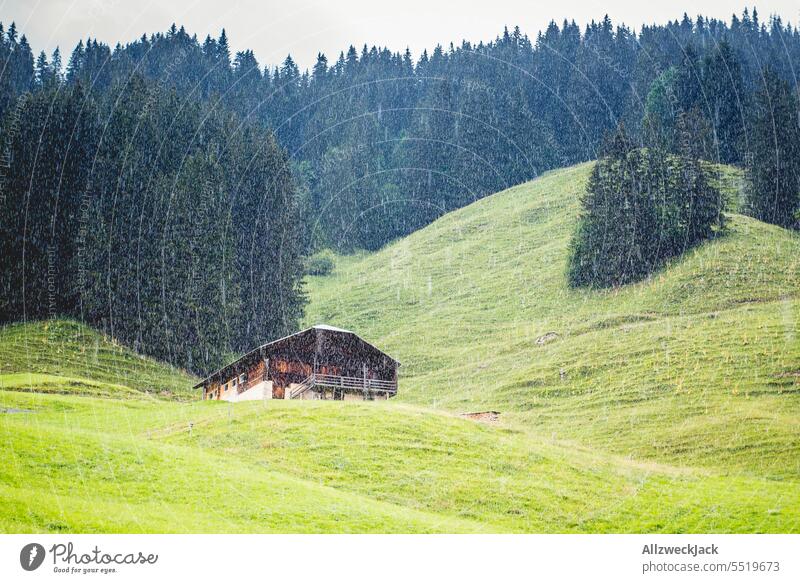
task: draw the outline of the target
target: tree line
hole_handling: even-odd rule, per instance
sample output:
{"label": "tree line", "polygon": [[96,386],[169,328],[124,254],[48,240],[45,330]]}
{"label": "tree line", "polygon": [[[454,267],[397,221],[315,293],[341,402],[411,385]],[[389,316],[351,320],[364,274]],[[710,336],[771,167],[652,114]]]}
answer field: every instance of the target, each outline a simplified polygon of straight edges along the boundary
{"label": "tree line", "polygon": [[[65,80],[58,68],[39,58],[31,85],[26,87],[21,77],[9,76],[7,87],[17,85],[19,93],[8,106],[0,140],[3,150],[0,255],[0,322],[68,316],[88,322],[138,351],[199,373],[209,372],[235,354],[296,329],[304,301],[300,287],[306,243],[301,204],[286,155],[272,133],[207,100],[198,100],[140,75],[112,80],[104,92],[93,91],[86,79]],[[10,28],[2,40],[6,54],[19,54],[27,49]]]}
{"label": "tree line", "polygon": [[[751,157],[754,139],[747,122],[757,103],[757,92],[767,87],[762,68],[767,63],[776,78],[793,83],[800,58],[800,31],[776,16],[763,22],[756,10],[746,10],[726,21],[698,16],[632,29],[607,17],[581,27],[573,21],[554,22],[531,39],[518,28],[507,29],[493,41],[434,47],[418,56],[381,47],[351,47],[332,59],[321,53],[310,70],[302,70],[290,55],[278,66],[262,66],[250,49],[232,53],[226,32],[201,40],[175,24],[167,32],[142,36],[138,41],[111,47],[90,38],[77,44],[66,63],[66,84],[81,82],[90,93],[101,93],[133,74],[174,87],[178,94],[222,104],[253,124],[272,129],[289,156],[306,198],[315,247],[374,249],[480,197],[537,176],[543,171],[597,158],[604,137],[622,121],[633,138],[659,141],[668,151],[677,151],[674,123],[681,111],[691,114],[690,121],[704,129],[702,156],[710,160],[744,165]],[[56,57],[38,56],[34,76],[47,77]]]}

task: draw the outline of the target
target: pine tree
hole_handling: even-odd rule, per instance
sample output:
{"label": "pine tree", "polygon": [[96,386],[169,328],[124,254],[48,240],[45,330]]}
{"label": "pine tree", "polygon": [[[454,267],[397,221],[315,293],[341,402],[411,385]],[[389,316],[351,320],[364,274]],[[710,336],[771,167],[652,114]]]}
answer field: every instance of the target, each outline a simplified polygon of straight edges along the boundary
{"label": "pine tree", "polygon": [[56,47],[52,53],[51,62],[51,66],[53,73],[55,81],[59,83],[63,80],[62,75],[62,62],[61,55],[59,47]]}
{"label": "pine tree", "polygon": [[586,193],[581,200],[583,211],[578,229],[573,239],[568,274],[568,278],[572,286],[604,287],[622,285],[641,278],[650,271],[652,257],[646,244],[654,226],[656,212],[653,199],[640,181],[641,154],[631,139],[621,127],[605,144],[603,157],[597,162],[591,174]]}
{"label": "pine tree", "polygon": [[35,68],[36,82],[39,87],[47,87],[52,85],[53,76],[51,72],[50,66],[47,60],[46,52],[41,51],[37,58]]}
{"label": "pine tree", "polygon": [[78,81],[82,73],[84,54],[84,47],[82,39],[78,43],[72,52],[67,67],[66,79],[68,83],[74,83]]}
{"label": "pine tree", "polygon": [[18,92],[23,92],[31,90],[36,83],[34,64],[33,53],[25,35],[22,35],[12,55],[13,64],[10,72],[14,83]]}
{"label": "pine tree", "polygon": [[224,68],[229,68],[231,60],[229,44],[225,29],[223,28],[216,44],[217,52],[217,57],[221,64],[220,66]]}

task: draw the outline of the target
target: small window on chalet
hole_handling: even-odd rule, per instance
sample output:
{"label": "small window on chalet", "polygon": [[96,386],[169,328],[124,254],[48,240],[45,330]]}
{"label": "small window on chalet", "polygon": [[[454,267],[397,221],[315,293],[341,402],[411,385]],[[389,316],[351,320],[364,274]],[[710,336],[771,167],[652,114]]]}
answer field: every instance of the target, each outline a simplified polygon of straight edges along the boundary
{"label": "small window on chalet", "polygon": [[245,383],[247,379],[247,375],[244,373],[243,373],[239,375],[239,380],[238,378],[239,384],[241,384]]}

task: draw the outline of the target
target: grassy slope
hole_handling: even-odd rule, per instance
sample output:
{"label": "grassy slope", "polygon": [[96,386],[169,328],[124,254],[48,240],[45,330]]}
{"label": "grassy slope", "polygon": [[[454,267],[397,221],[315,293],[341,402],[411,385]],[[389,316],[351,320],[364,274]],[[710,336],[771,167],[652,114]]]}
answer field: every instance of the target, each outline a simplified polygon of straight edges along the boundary
{"label": "grassy slope", "polygon": [[748,477],[723,478],[706,472],[639,463],[544,441],[519,430],[484,425],[445,414],[391,403],[292,402],[244,403],[233,406],[217,402],[178,403],[173,401],[122,400],[0,391],[0,408],[27,409],[34,413],[0,414],[0,498],[0,531],[143,532],[574,532],[797,531],[800,504],[791,482],[768,484]]}
{"label": "grassy slope", "polygon": [[186,398],[191,396],[189,389],[197,380],[181,370],[169,367],[157,361],[136,354],[88,327],[75,322],[59,320],[55,321],[8,325],[0,328],[0,389],[103,396],[145,397],[154,395]]}
{"label": "grassy slope", "polygon": [[[389,403],[284,402],[228,404],[157,399],[163,389],[177,396],[193,379],[149,360],[139,358],[72,322],[0,328],[0,380],[0,416],[0,531],[145,532],[426,532],[527,531],[550,532],[800,532],[797,466],[797,378],[779,374],[797,369],[796,316],[797,242],[783,232],[737,216],[730,235],[695,252],[650,282],[615,292],[574,292],[562,287],[564,255],[587,165],[551,174],[457,212],[372,256],[340,259],[335,276],[313,279],[310,319],[352,326],[395,353],[404,363],[400,398]],[[451,412],[483,408],[503,410],[503,424],[492,427],[460,419]],[[535,338],[551,329],[560,339],[540,347]],[[42,394],[42,389],[83,395]]]}
{"label": "grassy slope", "polygon": [[[614,291],[569,290],[564,279],[569,241],[578,213],[578,196],[584,189],[591,166],[587,164],[550,173],[538,180],[489,197],[443,217],[430,226],[371,255],[339,258],[333,276],[310,278],[308,322],[326,322],[356,330],[403,362],[399,400],[456,411],[495,409],[502,411],[507,422],[551,439],[637,459],[746,474],[760,479],[800,481],[800,339],[797,334],[800,285],[800,237],[740,215],[731,215],[729,234],[694,250],[647,281]],[[540,346],[535,340],[549,331],[559,335],[555,341]]]}
{"label": "grassy slope", "polygon": [[216,403],[177,403],[173,401],[136,401],[0,392],[0,406],[35,411],[0,415],[0,457],[5,461],[0,468],[0,532],[321,532],[334,531],[427,532],[439,530],[475,531],[480,525],[399,507],[284,474],[232,457],[224,447],[214,451],[167,443],[163,437],[168,431],[187,430],[189,420],[198,424],[198,434],[203,424],[226,415]]}

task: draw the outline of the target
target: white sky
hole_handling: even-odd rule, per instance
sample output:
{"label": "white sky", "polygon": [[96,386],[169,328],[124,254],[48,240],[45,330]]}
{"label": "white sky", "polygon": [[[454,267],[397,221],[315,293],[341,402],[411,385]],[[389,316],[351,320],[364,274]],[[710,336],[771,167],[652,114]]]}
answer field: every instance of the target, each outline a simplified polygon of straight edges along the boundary
{"label": "white sky", "polygon": [[[685,12],[693,16],[699,13],[728,20],[733,12],[741,14],[745,0],[682,0],[646,2],[642,0],[565,0],[546,2],[539,0],[463,0],[456,2],[425,0],[395,0],[383,3],[377,0],[342,0],[338,2],[305,0],[0,0],[0,19],[7,25],[13,20],[29,40],[36,54],[43,48],[50,54],[56,46],[60,46],[65,60],[78,40],[90,36],[112,45],[131,41],[146,33],[166,31],[174,21],[202,40],[209,33],[216,38],[224,26],[231,42],[231,50],[253,49],[260,64],[277,65],[289,52],[303,68],[312,66],[318,51],[324,52],[331,61],[351,44],[359,48],[365,43],[403,51],[408,45],[415,55],[440,43],[446,46],[451,42],[491,40],[506,26],[518,25],[532,38],[553,19],[560,23],[564,18],[575,19],[581,26],[608,13],[615,23],[623,22],[638,29],[642,23],[661,23],[678,18]],[[757,8],[763,21],[773,12],[796,25],[800,19],[800,2],[796,0],[758,1]]]}

